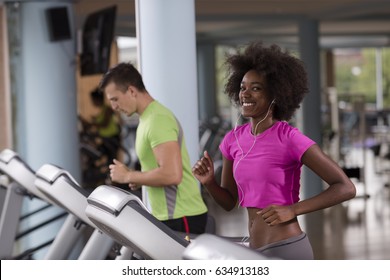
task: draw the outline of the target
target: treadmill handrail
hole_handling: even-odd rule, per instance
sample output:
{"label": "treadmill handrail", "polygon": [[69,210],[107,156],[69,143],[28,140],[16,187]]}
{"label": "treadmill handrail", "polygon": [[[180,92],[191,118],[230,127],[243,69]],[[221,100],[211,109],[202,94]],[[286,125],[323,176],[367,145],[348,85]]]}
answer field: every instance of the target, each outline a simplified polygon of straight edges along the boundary
{"label": "treadmill handrail", "polygon": [[[93,192],[88,196],[87,201],[89,204],[98,207],[115,216],[117,216],[124,207],[131,201],[135,201],[142,208],[149,213],[151,213],[144,204],[141,199],[134,195],[119,188],[113,186],[101,185]],[[116,194],[120,193],[123,194],[120,198],[112,196],[112,192],[107,189],[112,188],[118,191]],[[109,203],[100,199],[100,195],[106,200],[112,200]]]}
{"label": "treadmill handrail", "polygon": [[52,184],[61,176],[63,176],[67,177],[74,186],[81,187],[69,172],[53,164],[43,164],[36,172],[36,177],[37,177],[51,184]]}

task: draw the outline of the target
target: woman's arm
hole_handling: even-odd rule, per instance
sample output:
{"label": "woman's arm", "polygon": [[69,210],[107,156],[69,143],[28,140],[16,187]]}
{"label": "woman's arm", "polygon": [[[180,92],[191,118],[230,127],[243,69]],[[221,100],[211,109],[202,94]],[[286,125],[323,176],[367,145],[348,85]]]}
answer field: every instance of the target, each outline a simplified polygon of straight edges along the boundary
{"label": "woman's arm", "polygon": [[223,156],[223,165],[221,183],[220,187],[215,178],[213,161],[206,150],[204,155],[201,159],[197,161],[192,170],[193,174],[206,189],[216,202],[227,211],[231,210],[236,206],[237,202],[237,187],[235,181],[233,177],[233,162],[228,160]]}
{"label": "woman's arm", "polygon": [[[313,145],[305,152],[302,158],[302,163],[312,170],[315,173],[329,186],[319,194],[289,206],[271,205],[258,212],[268,224],[273,225],[279,224],[290,220],[300,215],[312,212],[330,207],[355,197],[356,193],[356,189],[353,183],[339,166],[320,149],[318,145]],[[306,186],[305,187],[310,188],[310,186]]]}
{"label": "woman's arm", "polygon": [[[335,162],[322,151],[318,145],[312,145],[304,154],[302,158],[302,163],[308,167],[322,179],[328,186],[323,192],[313,197],[300,202],[294,207],[297,215],[303,214],[330,207],[355,197],[356,193],[356,189],[354,185],[337,163]],[[305,186],[309,188],[311,186]]]}

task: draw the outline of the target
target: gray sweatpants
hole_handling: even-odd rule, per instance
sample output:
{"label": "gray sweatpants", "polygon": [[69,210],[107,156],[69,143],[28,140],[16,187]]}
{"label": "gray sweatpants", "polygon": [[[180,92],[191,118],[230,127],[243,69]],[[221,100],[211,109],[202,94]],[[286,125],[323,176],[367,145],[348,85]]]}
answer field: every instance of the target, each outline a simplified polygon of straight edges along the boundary
{"label": "gray sweatpants", "polygon": [[290,260],[312,260],[314,259],[312,247],[306,233],[303,232],[302,234],[283,240],[271,243],[261,247],[255,250],[268,257]]}

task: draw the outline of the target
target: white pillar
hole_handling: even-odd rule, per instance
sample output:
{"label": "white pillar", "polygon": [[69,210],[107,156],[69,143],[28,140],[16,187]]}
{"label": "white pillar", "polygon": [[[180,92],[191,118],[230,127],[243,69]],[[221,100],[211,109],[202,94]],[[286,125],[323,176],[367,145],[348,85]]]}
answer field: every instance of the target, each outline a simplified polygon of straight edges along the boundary
{"label": "white pillar", "polygon": [[[70,0],[51,2],[11,2],[7,3],[8,10],[7,17],[9,29],[10,53],[11,92],[13,96],[14,134],[15,150],[32,169],[36,170],[44,164],[49,163],[57,165],[69,171],[76,180],[80,180],[79,145],[77,126],[76,63],[75,37],[73,25],[73,7]],[[50,41],[49,25],[46,16],[46,9],[60,6],[67,6],[71,35],[71,39],[54,42]],[[21,251],[40,244],[56,235],[63,221],[59,220],[29,235],[21,240]],[[26,222],[26,226],[33,225],[60,212],[59,208],[55,208],[31,217]],[[24,213],[40,207],[40,201],[25,199]],[[42,258],[46,252],[42,251],[33,256],[38,259]]]}
{"label": "white pillar", "polygon": [[136,0],[136,16],[139,57],[139,68],[142,74],[146,88],[154,98],[172,110],[182,125],[188,150],[192,165],[199,158],[199,135],[197,87],[196,46],[195,13],[194,0]]}
{"label": "white pillar", "polygon": [[77,127],[77,107],[75,69],[76,65],[75,36],[73,31],[72,39],[55,42],[49,41],[49,32],[45,14],[46,8],[58,6],[68,6],[69,20],[71,25],[73,7],[70,3],[46,2],[20,3],[21,38],[20,55],[21,66],[20,73],[16,78],[22,86],[18,94],[17,109],[18,120],[24,129],[16,140],[23,156],[33,169],[37,169],[45,163],[55,164],[69,171],[76,179],[80,179],[79,152],[79,143]]}

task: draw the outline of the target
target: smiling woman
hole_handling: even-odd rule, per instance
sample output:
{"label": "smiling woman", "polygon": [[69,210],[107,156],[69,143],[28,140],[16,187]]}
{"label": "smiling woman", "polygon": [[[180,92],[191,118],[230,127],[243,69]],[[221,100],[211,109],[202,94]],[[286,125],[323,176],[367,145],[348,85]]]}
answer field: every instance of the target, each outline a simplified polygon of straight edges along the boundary
{"label": "smiling woman", "polygon": [[[222,178],[220,185],[214,177],[214,162],[206,150],[203,157],[194,165],[192,171],[195,176],[220,206],[229,212],[237,206],[247,208],[250,247],[269,257],[285,259],[314,259],[312,248],[307,235],[301,228],[297,216],[334,206],[355,196],[355,187],[339,166],[325,154],[315,142],[288,123],[308,91],[306,72],[302,61],[284,51],[277,45],[266,47],[260,42],[252,42],[243,50],[229,56],[226,61],[230,74],[225,89],[227,94],[241,111],[242,116],[249,119],[248,123],[237,126],[226,134],[219,147],[223,156]],[[321,194],[300,201],[300,183],[301,169],[304,164],[329,185]]]}
{"label": "smiling woman", "polygon": [[264,76],[260,75],[254,70],[249,70],[245,75],[242,80],[240,88],[240,103],[242,106],[242,115],[247,118],[252,118],[256,120],[256,124],[252,131],[253,136],[257,134],[257,128],[259,124],[266,120],[268,116],[270,116],[271,107],[275,102],[275,98],[270,102],[268,101],[267,86]]}

